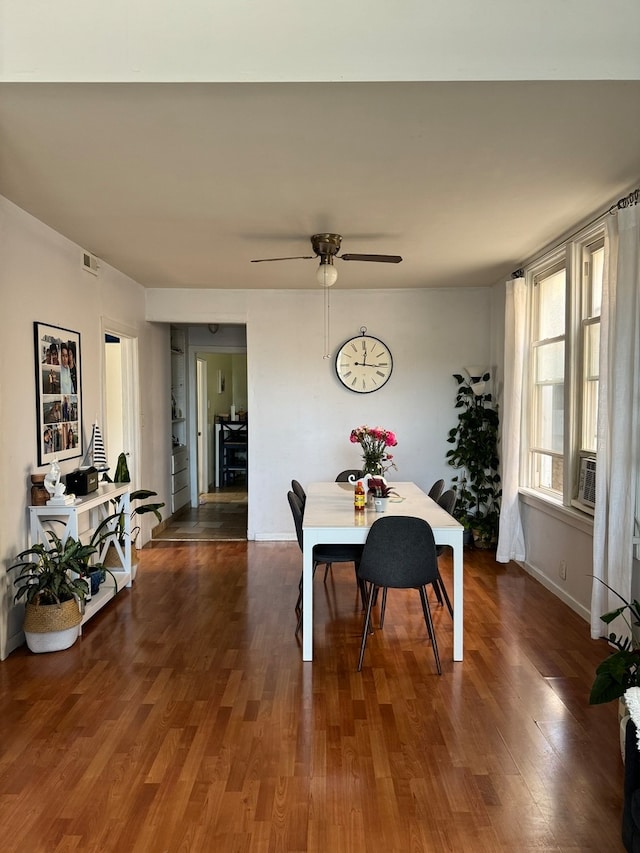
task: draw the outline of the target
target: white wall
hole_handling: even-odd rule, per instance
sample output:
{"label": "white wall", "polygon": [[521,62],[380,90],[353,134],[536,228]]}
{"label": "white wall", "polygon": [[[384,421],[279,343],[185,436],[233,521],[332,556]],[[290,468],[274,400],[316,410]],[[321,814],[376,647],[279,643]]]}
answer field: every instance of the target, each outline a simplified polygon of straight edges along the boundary
{"label": "white wall", "polygon": [[[81,249],[0,196],[0,290],[3,302],[0,324],[3,359],[0,413],[0,433],[5,437],[0,446],[0,466],[3,482],[0,498],[1,561],[5,570],[16,553],[28,546],[28,505],[30,497],[30,473],[49,470],[37,467],[35,375],[33,329],[34,320],[80,332],[84,446],[90,438],[92,420],[102,412],[103,356],[101,318],[106,316],[136,330],[139,337],[141,437],[141,485],[156,490],[166,502],[170,478],[163,473],[169,456],[170,414],[167,401],[169,349],[167,329],[146,323],[144,315],[144,292],[140,285],[103,263],[97,278],[81,269]],[[13,591],[3,569],[0,596],[0,655],[2,659],[18,640],[22,613],[12,605]],[[60,463],[64,474],[78,467],[80,457]]]}
{"label": "white wall", "polygon": [[[520,504],[525,535],[526,557],[524,568],[586,620],[590,619],[591,578],[593,563],[592,553],[593,542],[591,521],[568,510],[559,510],[551,505],[527,496],[521,496]],[[566,578],[561,578],[560,567],[561,562],[566,566]]]}
{"label": "white wall", "polygon": [[364,423],[379,424],[397,432],[399,443],[395,453],[399,471],[391,471],[392,480],[411,480],[427,488],[440,476],[449,481],[453,472],[445,463],[447,431],[457,422],[453,405],[457,386],[451,375],[470,362],[488,363],[491,356],[491,288],[411,291],[340,291],[339,286],[331,291],[331,353],[347,338],[358,334],[361,326],[389,344],[395,363],[390,383],[374,394],[358,395],[343,388],[335,376],[334,361],[323,359],[323,291],[234,291],[152,289],[147,291],[147,318],[154,321],[197,322],[247,322],[247,354],[249,433],[249,538],[264,539],[294,538],[293,528],[286,495],[292,477],[304,482],[333,479],[340,469],[360,466],[359,446],[349,444],[350,429]]}

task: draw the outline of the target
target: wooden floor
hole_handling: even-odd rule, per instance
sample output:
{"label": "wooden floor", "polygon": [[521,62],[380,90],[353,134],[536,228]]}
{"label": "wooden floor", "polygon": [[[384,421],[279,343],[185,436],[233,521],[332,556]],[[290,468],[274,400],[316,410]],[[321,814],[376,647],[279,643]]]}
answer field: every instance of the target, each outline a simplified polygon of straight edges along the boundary
{"label": "wooden floor", "polygon": [[361,621],[352,569],[337,565],[325,586],[317,574],[315,662],[302,664],[293,610],[302,558],[296,543],[160,543],[142,552],[136,583],[89,622],[81,639],[67,652],[36,656],[21,648],[0,665],[2,739],[0,767],[0,849],[4,851],[122,851],[212,853],[315,851],[324,853],[586,851],[619,851],[622,776],[615,708],[586,703],[594,667],[607,648],[589,639],[588,625],[516,567],[498,565],[483,551],[465,555],[465,661],[451,662],[451,624],[447,611],[433,608],[444,673],[437,677],[416,593],[390,590],[384,630],[370,636],[362,673],[356,673]]}

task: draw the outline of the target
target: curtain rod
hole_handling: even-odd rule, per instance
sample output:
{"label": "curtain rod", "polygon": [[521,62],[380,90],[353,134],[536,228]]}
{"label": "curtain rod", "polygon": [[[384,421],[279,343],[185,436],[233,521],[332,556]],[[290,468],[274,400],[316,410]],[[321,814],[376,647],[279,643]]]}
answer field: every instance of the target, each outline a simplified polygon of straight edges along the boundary
{"label": "curtain rod", "polygon": [[[561,240],[554,248],[556,248],[569,240],[607,215],[616,215],[617,211],[634,205],[639,203],[640,199],[640,188],[636,188],[609,207],[605,212],[598,215],[588,222]],[[510,275],[513,280],[524,276],[524,268],[519,268]]]}

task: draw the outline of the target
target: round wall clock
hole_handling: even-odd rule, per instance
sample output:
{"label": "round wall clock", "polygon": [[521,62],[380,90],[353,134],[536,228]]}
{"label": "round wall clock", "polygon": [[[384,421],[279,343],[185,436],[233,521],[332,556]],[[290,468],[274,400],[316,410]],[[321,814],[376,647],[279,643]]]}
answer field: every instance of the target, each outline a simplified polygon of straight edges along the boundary
{"label": "round wall clock", "polygon": [[379,339],[366,334],[366,327],[362,327],[360,335],[349,339],[342,344],[336,356],[335,366],[337,375],[341,383],[350,390],[357,393],[370,393],[378,390],[384,386],[389,379],[393,369],[393,360],[389,348]]}

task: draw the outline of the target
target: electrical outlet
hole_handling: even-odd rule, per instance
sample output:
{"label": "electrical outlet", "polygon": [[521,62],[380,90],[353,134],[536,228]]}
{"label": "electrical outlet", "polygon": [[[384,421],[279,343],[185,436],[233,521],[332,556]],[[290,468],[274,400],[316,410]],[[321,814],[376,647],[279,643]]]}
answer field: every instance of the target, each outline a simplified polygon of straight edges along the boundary
{"label": "electrical outlet", "polygon": [[566,580],[567,572],[567,566],[566,561],[562,560],[559,565],[559,575],[562,580]]}

